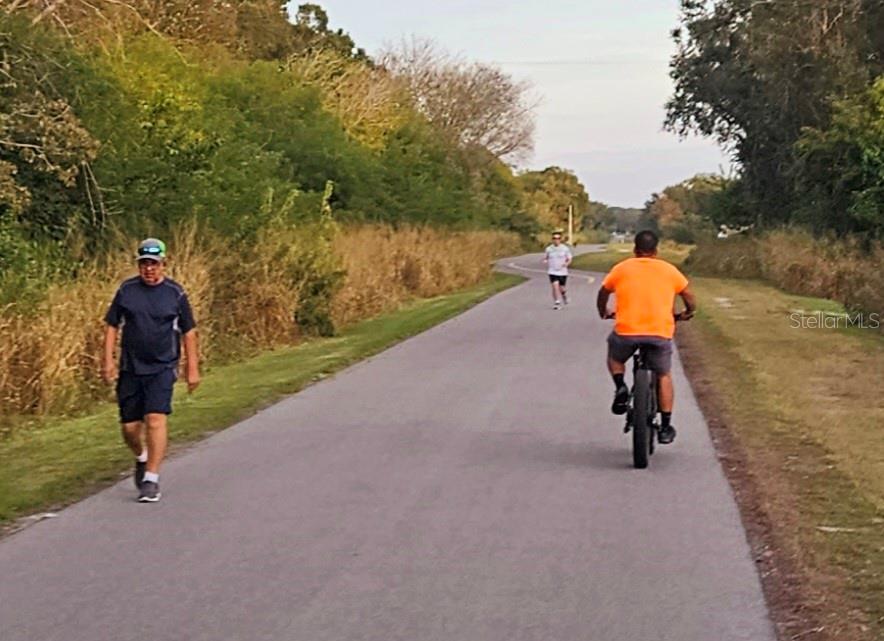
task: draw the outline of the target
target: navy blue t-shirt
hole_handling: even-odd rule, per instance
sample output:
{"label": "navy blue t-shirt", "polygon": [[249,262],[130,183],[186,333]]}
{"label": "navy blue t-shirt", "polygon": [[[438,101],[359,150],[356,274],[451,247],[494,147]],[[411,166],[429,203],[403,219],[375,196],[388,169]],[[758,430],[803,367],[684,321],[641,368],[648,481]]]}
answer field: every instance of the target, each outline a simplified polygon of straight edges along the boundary
{"label": "navy blue t-shirt", "polygon": [[176,367],[180,356],[180,336],[192,330],[196,325],[186,294],[179,284],[168,278],[153,286],[145,284],[140,277],[134,277],[123,282],[116,294],[105,317],[107,324],[119,328],[122,323],[122,347],[120,371],[140,375],[154,374]]}

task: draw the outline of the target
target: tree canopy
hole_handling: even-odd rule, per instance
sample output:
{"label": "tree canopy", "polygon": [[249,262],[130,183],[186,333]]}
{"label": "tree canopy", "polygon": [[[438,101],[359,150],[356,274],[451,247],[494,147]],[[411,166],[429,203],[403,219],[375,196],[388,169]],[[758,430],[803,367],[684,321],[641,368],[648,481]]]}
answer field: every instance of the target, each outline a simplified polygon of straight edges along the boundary
{"label": "tree canopy", "polygon": [[[681,25],[672,33],[678,49],[670,64],[675,90],[667,105],[666,127],[683,135],[692,132],[712,137],[731,151],[741,170],[739,194],[745,211],[751,211],[755,222],[764,226],[803,221],[819,229],[881,232],[884,220],[865,205],[855,205],[865,213],[850,215],[835,174],[822,175],[819,164],[825,145],[853,130],[845,124],[846,113],[866,109],[865,116],[852,115],[854,121],[876,122],[875,102],[866,94],[884,70],[884,4],[877,0],[790,0],[779,2],[759,2],[755,0],[681,0]],[[879,180],[866,169],[857,173],[849,189],[869,193],[866,181]],[[874,153],[883,152],[877,141],[866,139],[856,145]],[[819,184],[819,189],[806,189],[809,183]]]}

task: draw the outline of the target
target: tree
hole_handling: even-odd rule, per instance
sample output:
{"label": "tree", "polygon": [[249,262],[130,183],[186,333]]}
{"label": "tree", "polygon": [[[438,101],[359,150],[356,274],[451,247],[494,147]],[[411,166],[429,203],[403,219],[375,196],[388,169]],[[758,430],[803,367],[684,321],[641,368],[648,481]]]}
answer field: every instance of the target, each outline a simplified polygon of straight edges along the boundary
{"label": "tree", "polygon": [[869,232],[884,236],[884,75],[868,91],[854,98],[836,103],[832,124],[828,129],[807,129],[798,144],[800,168],[799,186],[809,194],[803,211],[806,221],[818,229],[831,227],[840,232]]}
{"label": "tree", "polygon": [[0,32],[0,48],[4,53],[0,66],[0,149],[0,218],[7,217],[16,219],[32,234],[61,235],[70,222],[72,205],[81,203],[88,197],[100,198],[92,180],[90,164],[97,156],[99,143],[82,124],[65,96],[58,91],[58,76],[65,72],[65,61],[47,55],[54,43],[33,32],[24,38],[19,33],[26,28],[21,22],[8,22]]}
{"label": "tree", "polygon": [[651,198],[646,204],[645,209],[648,215],[655,220],[659,228],[664,228],[667,226],[675,223],[684,217],[685,213],[678,201],[672,198],[664,191],[663,193],[654,193]]}
{"label": "tree", "polygon": [[294,52],[310,52],[319,50],[332,51],[342,56],[366,59],[364,50],[356,47],[351,37],[340,29],[334,30],[329,29],[329,19],[325,10],[317,4],[308,3],[299,5],[295,14],[294,35]]}
{"label": "tree", "polygon": [[481,147],[499,159],[520,159],[533,150],[534,117],[533,113],[536,103],[529,95],[530,83],[515,80],[498,67],[482,63],[470,63],[439,50],[432,42],[425,40],[414,40],[380,54],[379,64],[404,81],[410,92],[416,109],[425,116],[432,125],[459,145],[465,147]]}
{"label": "tree", "polygon": [[590,200],[588,204],[587,209],[583,217],[582,226],[583,230],[606,230],[613,231],[616,226],[616,218],[611,207],[604,203]]}
{"label": "tree", "polygon": [[32,24],[53,23],[78,42],[99,43],[109,48],[119,43],[125,36],[149,32],[183,43],[217,43],[250,59],[284,59],[292,54],[320,50],[332,50],[343,56],[365,58],[364,51],[356,48],[352,38],[340,29],[331,30],[327,13],[318,4],[301,4],[296,11],[294,24],[288,21],[287,3],[275,0],[68,0],[0,0],[0,5],[8,14],[21,13],[28,15]]}
{"label": "tree", "polygon": [[584,228],[584,217],[589,209],[589,198],[584,186],[572,171],[553,166],[540,171],[527,171],[519,174],[518,180],[523,190],[526,210],[535,215],[540,222],[551,229],[564,228],[567,224],[569,206],[573,207],[574,221],[574,229]]}
{"label": "tree", "polygon": [[868,0],[786,0],[775,2],[752,0],[681,0],[682,26],[672,33],[678,48],[670,67],[676,90],[667,104],[666,127],[682,135],[693,132],[713,137],[732,152],[741,166],[748,208],[756,210],[759,222],[774,223],[789,221],[792,204],[801,196],[796,190],[796,143],[805,127],[825,128],[831,116],[831,97],[846,97],[862,90],[881,69],[881,36],[876,30],[882,11]]}
{"label": "tree", "polygon": [[364,61],[345,57],[335,50],[321,50],[290,56],[287,66],[293,77],[304,83],[318,87],[322,91],[324,108],[339,119],[348,135],[371,149],[382,149],[391,134],[404,124],[408,116],[406,89],[383,69],[368,64]]}

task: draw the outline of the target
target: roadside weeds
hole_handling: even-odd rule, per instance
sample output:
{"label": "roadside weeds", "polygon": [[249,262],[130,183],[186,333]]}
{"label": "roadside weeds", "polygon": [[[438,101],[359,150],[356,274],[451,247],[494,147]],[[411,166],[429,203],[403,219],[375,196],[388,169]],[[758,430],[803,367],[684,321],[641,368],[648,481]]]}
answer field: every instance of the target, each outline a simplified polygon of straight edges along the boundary
{"label": "roadside weeds", "polygon": [[[884,516],[880,488],[874,469],[884,458],[884,443],[874,428],[882,424],[878,387],[882,384],[870,368],[880,367],[884,345],[878,336],[838,330],[823,332],[788,328],[788,312],[798,304],[827,305],[831,303],[791,296],[755,282],[695,279],[695,288],[704,304],[696,321],[679,328],[678,343],[684,366],[708,424],[721,464],[733,488],[777,633],[782,640],[865,641],[884,638]],[[857,405],[850,383],[862,387],[869,403]],[[716,298],[728,298],[730,305],[716,305]]]}

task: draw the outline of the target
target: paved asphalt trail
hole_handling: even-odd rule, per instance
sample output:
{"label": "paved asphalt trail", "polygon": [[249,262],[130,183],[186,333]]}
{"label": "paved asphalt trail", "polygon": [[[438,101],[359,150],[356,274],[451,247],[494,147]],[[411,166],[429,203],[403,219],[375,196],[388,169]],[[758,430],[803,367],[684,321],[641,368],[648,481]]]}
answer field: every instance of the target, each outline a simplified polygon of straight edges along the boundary
{"label": "paved asphalt trail", "polygon": [[293,641],[688,641],[773,640],[774,636],[731,492],[720,470],[698,408],[677,364],[676,443],[659,449],[647,471],[634,470],[620,418],[608,414],[612,386],[603,368],[604,340],[611,323],[598,320],[593,310],[597,285],[574,275],[569,308],[552,311],[545,276],[524,269],[542,269],[537,255],[510,260],[533,278],[452,320],[289,398],[171,460],[163,470],[163,500],[156,505],[136,503],[130,479],[0,542],[0,640],[5,641],[215,641],[231,639]]}

